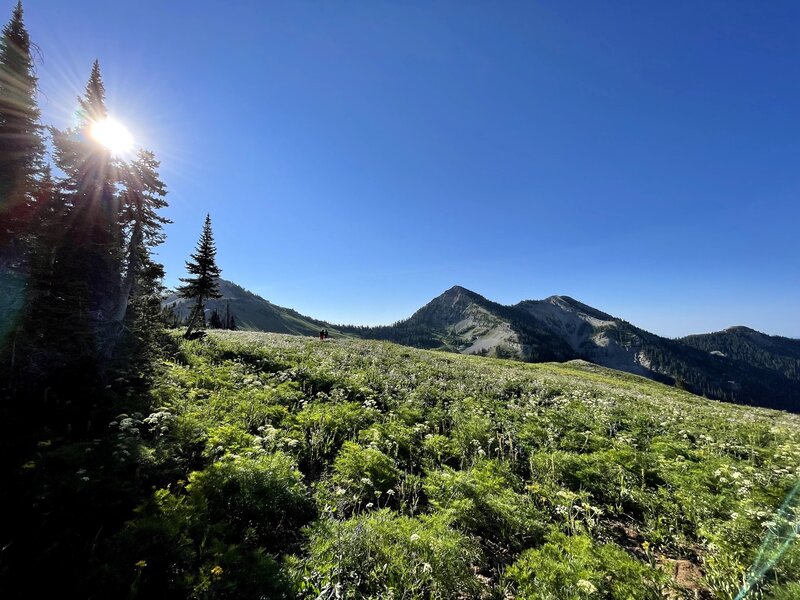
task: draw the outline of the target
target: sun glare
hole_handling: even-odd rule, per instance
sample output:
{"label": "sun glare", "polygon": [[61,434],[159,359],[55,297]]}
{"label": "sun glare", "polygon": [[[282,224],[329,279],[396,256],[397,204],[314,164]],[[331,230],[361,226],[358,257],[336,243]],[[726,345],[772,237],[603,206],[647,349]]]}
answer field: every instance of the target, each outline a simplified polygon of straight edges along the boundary
{"label": "sun glare", "polygon": [[113,154],[117,156],[124,155],[130,152],[133,146],[133,137],[124,125],[110,118],[92,123],[90,131],[92,138],[105,147]]}

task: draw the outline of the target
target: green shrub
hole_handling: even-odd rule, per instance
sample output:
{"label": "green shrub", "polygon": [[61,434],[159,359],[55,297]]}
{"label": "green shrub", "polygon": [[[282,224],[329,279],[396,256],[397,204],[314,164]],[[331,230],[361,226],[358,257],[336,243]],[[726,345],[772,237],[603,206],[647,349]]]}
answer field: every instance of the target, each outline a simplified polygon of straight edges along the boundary
{"label": "green shrub", "polygon": [[770,591],[765,600],[797,600],[800,596],[800,583],[796,582],[786,584],[776,587]]}
{"label": "green shrub", "polygon": [[283,551],[296,539],[299,528],[313,517],[312,506],[301,474],[290,457],[280,452],[249,457],[228,456],[212,464],[207,469],[191,474],[187,488],[189,505],[210,522],[223,524],[225,535],[236,541],[246,540],[272,551]]}
{"label": "green shrub", "polygon": [[428,473],[424,481],[424,490],[434,508],[451,513],[455,524],[472,534],[494,543],[493,554],[518,550],[530,545],[543,533],[542,516],[536,509],[530,497],[514,491],[520,487],[520,483],[507,465],[495,460],[481,460],[468,470],[460,471],[446,468]]}
{"label": "green shrub", "polygon": [[454,414],[454,425],[450,436],[457,449],[457,454],[460,458],[461,467],[490,454],[490,442],[494,437],[492,423],[488,416],[478,412],[474,412],[465,407]]}
{"label": "green shrub", "polygon": [[525,551],[516,562],[504,572],[505,583],[515,589],[518,598],[529,600],[580,600],[586,598],[617,600],[661,600],[665,577],[662,572],[644,563],[638,561],[614,544],[597,544],[587,535],[568,536],[558,531],[552,531],[544,545],[539,548]]}
{"label": "green shrub", "polygon": [[624,512],[637,516],[641,514],[645,508],[642,502],[643,489],[655,490],[662,481],[658,475],[654,459],[649,454],[624,446],[586,454],[576,454],[557,451],[546,453],[536,453],[530,457],[529,462],[532,478],[536,480],[552,481],[576,492],[586,491],[590,493],[594,502],[617,514]]}
{"label": "green shrub", "polygon": [[375,418],[375,411],[364,407],[360,404],[353,402],[328,403],[324,402],[313,402],[304,407],[296,416],[296,422],[307,441],[309,454],[308,459],[309,463],[314,465],[331,459],[345,441],[355,439],[359,431],[369,425]]}
{"label": "green shrub", "polygon": [[477,597],[482,587],[471,566],[480,558],[477,549],[467,536],[451,528],[447,516],[438,515],[409,518],[385,509],[364,514],[346,521],[320,520],[309,529],[308,553],[304,558],[292,557],[289,562],[296,590],[303,598],[334,597],[345,599],[378,598],[414,598],[447,599],[462,597]]}
{"label": "green shrub", "polygon": [[411,466],[419,452],[419,444],[420,432],[418,427],[411,427],[398,418],[391,418],[385,421],[374,424],[370,427],[359,432],[358,436],[360,444],[375,448],[390,456],[403,465]]}
{"label": "green shrub", "polygon": [[140,516],[115,536],[109,544],[98,587],[109,597],[150,598],[288,598],[287,583],[276,560],[267,550],[278,552],[290,546],[298,528],[311,518],[305,493],[287,457],[274,455],[256,459],[226,458],[191,476],[189,485],[172,493],[167,489],[157,491],[149,503],[139,510]]}
{"label": "green shrub", "polygon": [[226,424],[215,427],[209,430],[205,449],[203,453],[205,457],[214,459],[219,458],[227,454],[237,454],[258,449],[257,441],[254,437],[235,425]]}
{"label": "green shrub", "polygon": [[[427,434],[423,443],[424,457],[434,465],[439,465],[451,462],[459,456],[459,450],[456,444],[450,438],[440,434]],[[456,460],[455,464],[459,464]]]}
{"label": "green shrub", "polygon": [[378,450],[362,447],[352,442],[345,442],[333,463],[333,474],[329,479],[321,484],[318,499],[319,504],[341,517],[350,515],[365,509],[387,505],[396,492],[393,488],[396,484],[399,473],[392,459]]}

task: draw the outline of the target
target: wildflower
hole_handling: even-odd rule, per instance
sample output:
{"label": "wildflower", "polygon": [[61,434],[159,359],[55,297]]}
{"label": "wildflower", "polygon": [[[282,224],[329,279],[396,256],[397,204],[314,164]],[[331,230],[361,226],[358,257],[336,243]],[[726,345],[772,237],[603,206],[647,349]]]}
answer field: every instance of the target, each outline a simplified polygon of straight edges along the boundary
{"label": "wildflower", "polygon": [[211,574],[215,577],[219,577],[221,576],[223,572],[223,568],[221,566],[217,565],[211,569]]}
{"label": "wildflower", "polygon": [[136,567],[141,569],[147,566],[147,564],[146,560],[140,560],[135,563],[135,565]]}
{"label": "wildflower", "polygon": [[596,587],[589,581],[585,579],[580,579],[576,584],[579,590],[587,594],[587,595],[592,594],[597,591]]}
{"label": "wildflower", "polygon": [[421,537],[417,534],[415,533],[410,536],[410,540],[411,542],[415,542],[419,540],[420,538]]}

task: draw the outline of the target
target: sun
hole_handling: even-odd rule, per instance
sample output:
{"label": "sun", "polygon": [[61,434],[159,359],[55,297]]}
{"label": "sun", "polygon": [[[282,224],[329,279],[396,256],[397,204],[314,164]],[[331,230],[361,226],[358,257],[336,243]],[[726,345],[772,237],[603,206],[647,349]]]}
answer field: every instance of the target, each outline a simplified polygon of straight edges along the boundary
{"label": "sun", "polygon": [[127,154],[132,150],[134,141],[132,135],[124,125],[110,118],[106,118],[92,123],[90,130],[90,134],[93,139],[106,148],[115,156],[121,156]]}

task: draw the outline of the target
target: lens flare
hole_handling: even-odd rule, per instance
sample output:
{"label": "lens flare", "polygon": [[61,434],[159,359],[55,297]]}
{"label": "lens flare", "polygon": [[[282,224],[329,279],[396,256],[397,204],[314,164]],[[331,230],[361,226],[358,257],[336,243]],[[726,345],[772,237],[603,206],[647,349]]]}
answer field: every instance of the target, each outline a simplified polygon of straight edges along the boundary
{"label": "lens flare", "polygon": [[743,600],[748,597],[750,592],[768,573],[783,556],[792,544],[800,538],[800,482],[798,482],[786,497],[783,504],[774,515],[771,520],[772,525],[768,530],[757,556],[747,575],[746,581],[735,597],[735,600]]}
{"label": "lens flare", "polygon": [[129,153],[132,149],[134,141],[132,136],[125,126],[118,122],[110,118],[106,118],[92,123],[90,130],[90,134],[93,139],[106,148],[115,156],[121,156]]}

